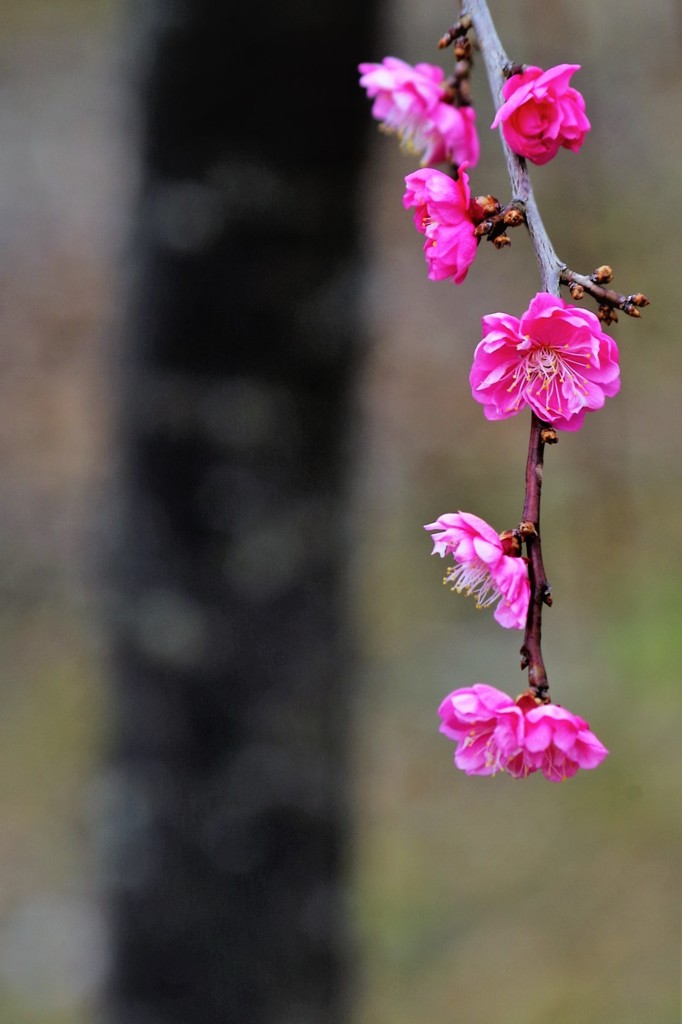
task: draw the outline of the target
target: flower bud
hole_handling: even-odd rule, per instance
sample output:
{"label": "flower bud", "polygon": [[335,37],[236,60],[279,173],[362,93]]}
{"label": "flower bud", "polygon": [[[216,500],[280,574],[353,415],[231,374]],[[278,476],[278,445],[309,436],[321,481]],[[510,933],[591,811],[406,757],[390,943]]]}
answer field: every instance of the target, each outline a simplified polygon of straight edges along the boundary
{"label": "flower bud", "polygon": [[582,285],[572,281],[569,285],[569,290],[572,298],[576,301],[581,300],[584,296],[584,288]]}
{"label": "flower bud", "polygon": [[498,235],[492,239],[494,246],[498,249],[511,245],[511,240],[507,234],[503,233]]}
{"label": "flower bud", "polygon": [[507,63],[502,67],[503,74],[506,79],[508,79],[515,75],[523,74],[526,68],[525,64],[517,63]]}
{"label": "flower bud", "polygon": [[456,60],[470,60],[471,56],[471,44],[468,38],[465,36],[458,39],[455,43],[454,52]]}
{"label": "flower bud", "polygon": [[511,227],[516,227],[521,225],[525,220],[523,213],[515,207],[512,207],[504,212],[503,220],[505,225]]}
{"label": "flower bud", "polygon": [[501,205],[497,199],[490,194],[485,196],[476,196],[471,199],[469,210],[469,214],[474,223],[478,223],[500,212]]}
{"label": "flower bud", "polygon": [[597,284],[607,284],[611,282],[613,275],[613,271],[611,267],[607,265],[602,265],[593,272],[591,276],[592,281]]}
{"label": "flower bud", "polygon": [[610,304],[606,303],[599,306],[597,315],[600,321],[604,322],[607,325],[618,321],[618,316],[616,311]]}

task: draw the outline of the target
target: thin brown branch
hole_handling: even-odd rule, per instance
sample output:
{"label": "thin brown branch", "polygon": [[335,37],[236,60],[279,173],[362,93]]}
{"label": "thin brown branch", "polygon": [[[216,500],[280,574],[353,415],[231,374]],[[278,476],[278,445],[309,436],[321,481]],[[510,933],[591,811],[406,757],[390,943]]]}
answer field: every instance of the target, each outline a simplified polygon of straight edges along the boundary
{"label": "thin brown branch", "polygon": [[460,38],[465,37],[471,27],[471,19],[464,15],[460,20],[452,25],[444,34],[438,42],[438,48],[443,49],[447,48],[451,43]]}
{"label": "thin brown branch", "polygon": [[[551,589],[547,581],[542,554],[540,531],[540,506],[545,444],[556,442],[556,435],[550,425],[540,420],[533,411],[532,415],[526,473],[526,488],[521,532],[526,544],[531,594],[524,640],[521,650],[521,667],[528,670],[529,686],[538,700],[549,701],[549,686],[541,648],[543,604],[551,604]],[[500,136],[512,190],[512,204],[523,213],[538,265],[543,290],[558,297],[560,292],[560,274],[565,269],[554,250],[537,207],[525,161],[511,151],[500,130]],[[485,0],[466,0],[462,11],[470,16],[484,61],[495,106],[500,103],[502,88],[510,72],[515,68],[502,47]]]}
{"label": "thin brown branch", "polygon": [[630,316],[637,318],[641,316],[640,309],[650,304],[649,300],[641,293],[624,295],[604,286],[604,282],[610,281],[610,275],[600,274],[600,271],[611,270],[607,267],[598,268],[591,276],[581,275],[565,267],[560,273],[560,283],[568,287],[574,301],[580,300],[586,292],[598,302],[600,309],[600,318],[608,322],[617,319],[612,310],[620,310]]}
{"label": "thin brown branch", "polygon": [[552,605],[551,588],[548,583],[543,562],[540,532],[540,513],[545,444],[557,442],[556,433],[552,427],[538,418],[534,411],[531,415],[531,424],[526,471],[526,488],[522,523],[519,528],[526,545],[531,591],[531,596],[524,640],[521,650],[521,667],[528,670],[529,685],[536,697],[544,701],[549,700],[549,686],[541,648],[542,616],[543,604]]}
{"label": "thin brown branch", "polygon": [[[624,295],[604,286],[610,280],[595,280],[595,274],[588,276],[578,274],[568,268],[555,252],[537,207],[525,160],[512,152],[505,140],[500,125],[499,132],[512,190],[512,203],[523,209],[532,245],[537,259],[543,290],[556,296],[560,295],[560,284],[568,287],[574,300],[579,299],[586,292],[598,302],[600,319],[608,323],[618,318],[614,310],[621,310],[631,317],[640,317],[640,309],[650,303],[642,293]],[[463,0],[461,26],[465,21],[473,27],[484,62],[491,91],[496,107],[500,105],[502,98],[502,88],[509,76],[523,69],[523,65],[512,63],[501,44],[485,0]],[[575,289],[582,287],[582,294]]]}
{"label": "thin brown branch", "polygon": [[[543,290],[559,298],[561,284],[568,287],[574,300],[588,293],[599,302],[599,317],[608,324],[617,317],[616,308],[632,316],[640,316],[639,309],[650,303],[642,293],[625,296],[608,288],[612,272],[609,266],[600,267],[589,276],[575,274],[559,259],[552,245],[537,207],[525,160],[514,153],[507,144],[500,125],[500,137],[512,191],[512,201],[506,209],[513,208],[524,216],[537,262]],[[540,510],[545,444],[557,442],[556,431],[532,412],[526,475],[526,486],[523,519],[519,529],[526,545],[531,591],[531,595],[524,639],[521,649],[521,667],[528,670],[530,688],[537,699],[549,702],[549,686],[541,648],[542,619],[543,605],[553,603],[544,568],[540,532]],[[498,107],[502,101],[502,89],[509,76],[522,70],[522,66],[511,62],[501,44],[485,0],[463,0],[461,24],[469,20],[476,35],[478,48],[483,58],[494,103]],[[493,222],[501,214],[493,214],[485,232],[495,244],[505,244],[506,234],[500,234]]]}

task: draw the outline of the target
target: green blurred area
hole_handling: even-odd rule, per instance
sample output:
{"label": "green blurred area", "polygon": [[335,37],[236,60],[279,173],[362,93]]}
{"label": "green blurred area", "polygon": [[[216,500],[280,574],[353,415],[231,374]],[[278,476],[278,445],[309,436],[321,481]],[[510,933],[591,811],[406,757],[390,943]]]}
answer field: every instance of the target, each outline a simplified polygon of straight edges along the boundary
{"label": "green blurred area", "polygon": [[[421,526],[447,511],[470,509],[502,529],[515,525],[521,514],[528,420],[487,423],[468,392],[468,372],[483,313],[499,309],[519,315],[539,286],[534,258],[521,231],[501,253],[484,244],[463,286],[427,281],[420,241],[402,205],[403,176],[415,168],[392,140],[377,134],[362,200],[370,272],[364,296],[372,337],[363,386],[352,577],[364,668],[355,690],[353,905],[357,930],[358,1024],[414,1024],[425,1021],[519,1024],[676,1024],[680,1019],[682,749],[679,742],[682,501],[677,290],[680,168],[682,164],[682,17],[676,4],[655,0],[642,12],[631,2],[490,4],[510,57],[535,64],[581,63],[574,83],[585,95],[593,129],[579,156],[563,151],[551,165],[530,171],[543,217],[559,255],[578,272],[609,262],[617,290],[645,292],[653,302],[639,322],[622,317],[612,331],[621,348],[622,391],[576,435],[565,434],[546,455],[542,540],[556,603],[545,615],[544,644],[553,697],[587,719],[611,752],[602,767],[558,786],[541,779],[467,779],[452,767],[452,744],[438,733],[437,706],[448,691],[481,680],[516,694],[525,684],[518,667],[519,639],[441,585],[442,569]],[[2,702],[0,744],[0,1024],[92,1024],[108,946],[98,909],[98,802],[107,791],[101,765],[109,717],[96,581],[107,524],[100,502],[111,472],[109,368],[117,314],[117,274],[134,169],[127,151],[125,5],[116,2],[13,1],[5,5],[0,63],[0,270],[3,371],[0,375],[0,555]],[[430,5],[387,4],[382,56],[449,64],[434,44],[457,12],[441,0]],[[472,83],[483,149],[472,179],[475,191],[509,196],[484,70],[479,60]]]}
{"label": "green blurred area", "polygon": [[107,715],[97,581],[104,534],[101,500],[111,469],[108,351],[115,323],[115,295],[125,199],[131,178],[125,160],[122,6],[108,1],[10,0],[4,4],[0,40],[0,285],[1,366],[0,379],[0,657],[0,988],[1,1024],[90,1024],[107,961],[107,940],[98,903],[99,870],[97,816]]}

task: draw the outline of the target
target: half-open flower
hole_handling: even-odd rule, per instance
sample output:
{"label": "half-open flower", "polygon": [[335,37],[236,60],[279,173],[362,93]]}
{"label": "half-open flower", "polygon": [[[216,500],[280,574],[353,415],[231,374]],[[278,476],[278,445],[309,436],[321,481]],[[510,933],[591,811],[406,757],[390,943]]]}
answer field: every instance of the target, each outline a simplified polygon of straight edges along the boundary
{"label": "half-open flower", "polygon": [[523,715],[510,696],[487,684],[477,683],[472,686],[454,691],[443,700],[439,709],[441,720],[440,732],[456,742],[455,765],[468,774],[491,775],[505,769],[506,762],[521,749],[523,740]]}
{"label": "half-open flower", "polygon": [[589,728],[586,721],[561,706],[553,704],[540,704],[527,710],[525,714],[525,732],[523,760],[529,771],[540,770],[549,781],[561,781],[576,774],[579,769],[590,769],[599,765],[609,752]]}
{"label": "half-open flower", "polygon": [[447,572],[444,582],[451,584],[452,589],[475,597],[478,608],[496,605],[494,618],[503,628],[525,628],[530,596],[530,583],[526,560],[512,553],[512,547],[504,541],[488,523],[471,513],[459,512],[446,514],[424,528],[433,532],[433,553],[442,557],[451,556],[456,564]]}
{"label": "half-open flower", "polygon": [[366,89],[369,98],[373,99],[372,114],[387,132],[396,132],[404,149],[420,156],[422,165],[448,160],[456,165],[466,161],[471,167],[477,163],[479,156],[479,143],[476,128],[476,113],[472,106],[455,106],[442,69],[426,62],[413,66],[395,57],[386,57],[382,63],[361,63],[357,69],[361,72],[360,85]]}
{"label": "half-open flower", "polygon": [[424,253],[428,268],[428,277],[432,280],[453,279],[456,284],[462,283],[475,257],[479,240],[474,233],[475,224],[470,211],[471,197],[466,165],[461,165],[457,179],[431,168],[425,168],[412,173],[405,178],[406,188],[402,203],[406,209],[414,207],[414,223],[418,231],[425,235]]}
{"label": "half-open flower", "polygon": [[591,126],[585,112],[585,103],[582,94],[569,85],[569,80],[581,65],[562,64],[544,71],[540,67],[530,66],[520,73],[512,75],[504,84],[502,92],[505,101],[498,109],[491,128],[501,125],[504,138],[512,151],[538,165],[544,164],[553,158],[561,147],[574,151],[579,151]]}

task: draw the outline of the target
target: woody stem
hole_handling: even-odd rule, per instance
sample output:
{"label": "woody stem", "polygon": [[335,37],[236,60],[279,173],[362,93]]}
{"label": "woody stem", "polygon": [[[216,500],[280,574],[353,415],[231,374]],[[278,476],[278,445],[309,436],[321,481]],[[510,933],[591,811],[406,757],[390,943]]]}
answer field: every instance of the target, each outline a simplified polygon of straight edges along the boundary
{"label": "woody stem", "polygon": [[[538,210],[525,160],[513,153],[507,144],[500,128],[500,137],[512,191],[512,200],[520,205],[524,211],[527,226],[538,264],[543,290],[555,296],[560,295],[560,275],[565,266],[555,252]],[[500,105],[502,98],[502,88],[507,78],[505,71],[513,66],[501,43],[490,14],[486,0],[464,0],[461,13],[470,17],[485,65],[491,93],[496,107]]]}
{"label": "woody stem", "polygon": [[549,425],[541,420],[532,411],[528,454],[526,468],[526,488],[522,529],[526,543],[531,593],[524,640],[521,650],[521,667],[528,669],[529,685],[537,699],[549,701],[549,686],[541,648],[542,616],[543,604],[552,605],[551,590],[548,584],[543,563],[540,533],[540,512],[544,457],[547,432],[554,438],[554,433]]}
{"label": "woody stem", "polygon": [[[527,549],[531,595],[524,639],[521,649],[521,667],[528,669],[529,685],[536,697],[545,701],[549,700],[549,686],[541,648],[542,613],[544,604],[552,605],[551,593],[544,570],[540,533],[540,504],[545,445],[547,440],[556,441],[556,436],[549,426],[532,413],[525,483],[526,487],[523,517],[524,523],[523,532]],[[566,267],[557,256],[538,210],[525,160],[511,151],[500,129],[500,137],[511,186],[513,202],[522,206],[530,238],[538,265],[543,291],[558,297],[560,293],[560,276]],[[485,65],[490,88],[496,107],[502,102],[502,88],[513,66],[501,43],[485,0],[464,0],[461,13],[470,17]]]}

